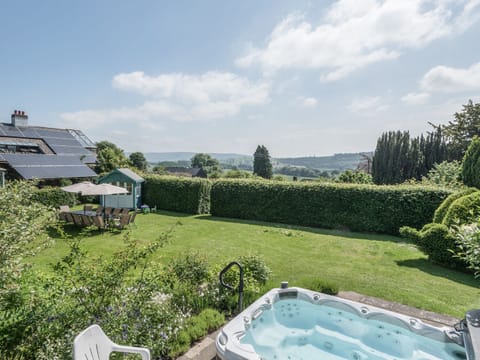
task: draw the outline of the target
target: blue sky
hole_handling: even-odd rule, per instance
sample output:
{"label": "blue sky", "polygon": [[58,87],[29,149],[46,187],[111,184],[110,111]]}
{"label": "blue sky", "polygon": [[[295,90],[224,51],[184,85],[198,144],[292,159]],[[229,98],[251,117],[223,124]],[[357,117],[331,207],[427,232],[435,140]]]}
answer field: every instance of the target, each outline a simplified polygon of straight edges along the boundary
{"label": "blue sky", "polygon": [[386,130],[408,130],[415,135],[430,129],[428,122],[445,123],[470,99],[480,102],[480,0],[452,0],[234,1],[52,1],[19,1],[2,3],[0,22],[0,121],[7,123],[14,109],[27,111],[32,125],[80,129],[94,141],[110,140],[126,151],[158,152],[173,151],[254,153],[257,144],[265,144],[273,157],[322,155],[373,150],[379,135]]}

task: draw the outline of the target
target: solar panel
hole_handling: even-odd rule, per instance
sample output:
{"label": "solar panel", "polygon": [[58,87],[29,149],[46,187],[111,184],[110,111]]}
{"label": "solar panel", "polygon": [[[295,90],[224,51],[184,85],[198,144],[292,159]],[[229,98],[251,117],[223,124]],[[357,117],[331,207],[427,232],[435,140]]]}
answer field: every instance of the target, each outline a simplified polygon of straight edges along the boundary
{"label": "solar panel", "polygon": [[70,146],[77,147],[81,146],[78,141],[72,138],[73,139],[55,138],[48,138],[45,140],[48,140],[48,144],[51,145]]}
{"label": "solar panel", "polygon": [[39,138],[40,137],[34,128],[24,127],[20,129],[22,130],[22,132],[25,137],[35,138]]}
{"label": "solar panel", "polygon": [[87,155],[91,154],[91,152],[82,147],[61,146],[52,145],[50,147],[54,150],[56,154],[60,155],[65,154],[71,154],[69,155],[77,154],[81,155],[83,154]]}
{"label": "solar panel", "polygon": [[96,160],[96,155],[85,155],[87,156],[82,156],[80,160],[84,163],[87,164],[93,164],[95,163],[97,159]]}
{"label": "solar panel", "polygon": [[2,127],[5,135],[8,136],[20,137],[24,137],[22,133],[16,128],[12,126],[5,125]]}
{"label": "solar panel", "polygon": [[96,173],[83,163],[78,157],[74,156],[42,155],[44,154],[0,154],[0,158],[8,162],[10,166],[18,172],[23,178],[28,179],[38,178],[41,179],[65,178],[74,177],[93,177],[97,176]]}
{"label": "solar panel", "polygon": [[47,138],[62,138],[71,139],[73,138],[70,133],[66,130],[60,129],[53,129],[37,128],[36,130],[39,135],[39,136]]}
{"label": "solar panel", "polygon": [[51,167],[41,167],[37,168],[27,167],[15,167],[14,169],[25,179],[44,179],[67,178],[76,178],[91,177],[95,177],[98,175],[85,165],[83,166],[73,166]]}

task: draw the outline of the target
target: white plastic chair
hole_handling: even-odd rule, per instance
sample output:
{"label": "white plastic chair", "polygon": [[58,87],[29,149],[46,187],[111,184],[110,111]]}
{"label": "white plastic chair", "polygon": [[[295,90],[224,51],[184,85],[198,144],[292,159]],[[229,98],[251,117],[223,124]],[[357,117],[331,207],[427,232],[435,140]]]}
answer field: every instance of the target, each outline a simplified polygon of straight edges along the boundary
{"label": "white plastic chair", "polygon": [[109,360],[110,353],[114,352],[131,353],[141,354],[142,360],[150,360],[150,352],[148,349],[144,348],[125,346],[119,345],[111,341],[103,331],[99,325],[92,325],[75,337],[74,344],[74,360]]}

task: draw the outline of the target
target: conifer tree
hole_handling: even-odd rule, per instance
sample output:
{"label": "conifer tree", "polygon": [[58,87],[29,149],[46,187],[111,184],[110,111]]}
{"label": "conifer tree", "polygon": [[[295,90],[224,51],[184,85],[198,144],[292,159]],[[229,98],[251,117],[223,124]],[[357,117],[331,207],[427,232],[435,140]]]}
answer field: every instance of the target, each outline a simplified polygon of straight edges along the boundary
{"label": "conifer tree", "polygon": [[475,136],[471,142],[465,154],[462,165],[462,180],[465,185],[480,188],[480,137]]}
{"label": "conifer tree", "polygon": [[271,161],[269,153],[266,147],[262,145],[258,145],[256,150],[253,156],[254,156],[253,173],[258,176],[262,177],[266,179],[271,179],[273,174]]}

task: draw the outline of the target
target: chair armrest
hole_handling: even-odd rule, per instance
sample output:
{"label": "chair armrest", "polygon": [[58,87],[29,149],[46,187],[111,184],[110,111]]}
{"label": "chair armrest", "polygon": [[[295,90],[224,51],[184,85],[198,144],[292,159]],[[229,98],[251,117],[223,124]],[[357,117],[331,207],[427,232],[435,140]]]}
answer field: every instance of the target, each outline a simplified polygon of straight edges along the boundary
{"label": "chair armrest", "polygon": [[129,353],[136,353],[141,355],[142,359],[143,360],[150,360],[150,353],[149,349],[145,348],[127,346],[119,345],[115,344],[113,345],[112,346],[112,350],[116,352]]}

